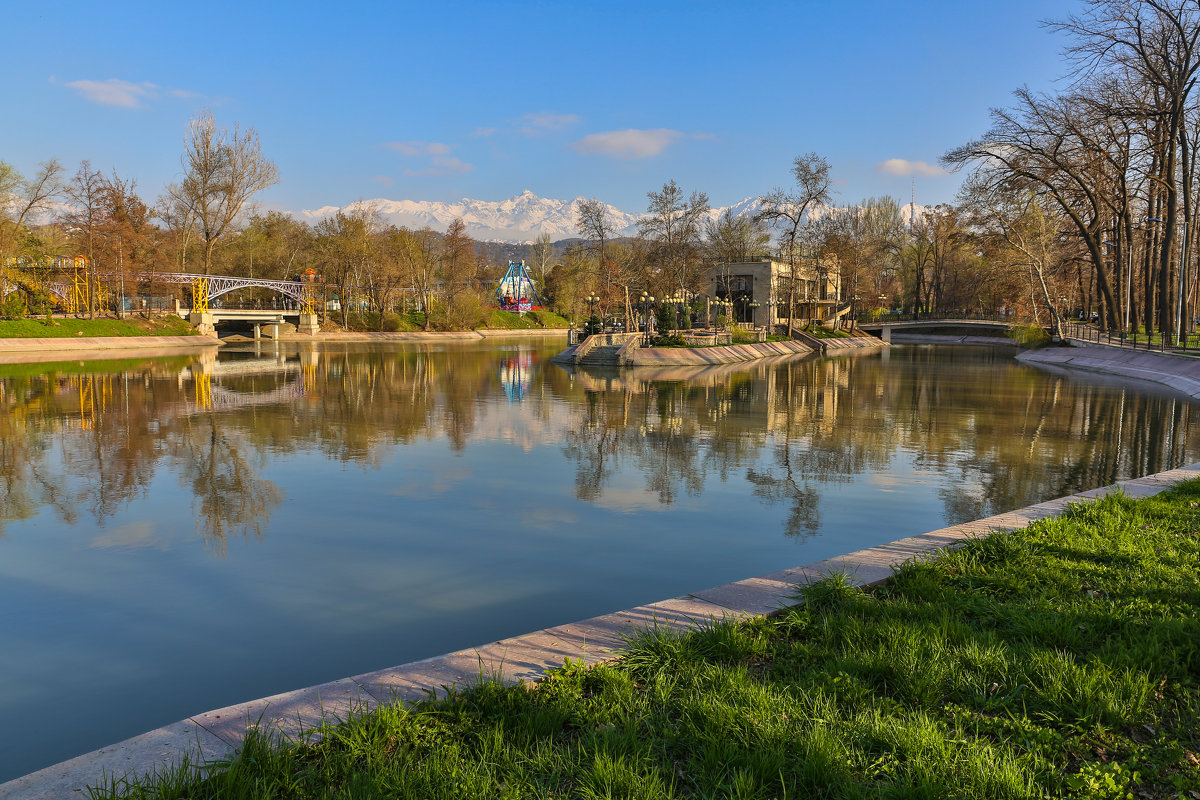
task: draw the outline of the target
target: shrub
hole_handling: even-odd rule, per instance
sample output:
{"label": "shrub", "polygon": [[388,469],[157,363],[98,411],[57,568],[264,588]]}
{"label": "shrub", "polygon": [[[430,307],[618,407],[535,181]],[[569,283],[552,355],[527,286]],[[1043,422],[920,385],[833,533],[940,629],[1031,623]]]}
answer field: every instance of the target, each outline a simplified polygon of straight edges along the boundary
{"label": "shrub", "polygon": [[27,313],[27,307],[25,299],[19,291],[13,291],[0,300],[0,318],[11,320],[23,319]]}
{"label": "shrub", "polygon": [[1024,324],[1011,327],[1007,333],[1008,337],[1014,340],[1020,347],[1033,348],[1042,347],[1050,342],[1051,338],[1044,328],[1038,325],[1030,324]]}

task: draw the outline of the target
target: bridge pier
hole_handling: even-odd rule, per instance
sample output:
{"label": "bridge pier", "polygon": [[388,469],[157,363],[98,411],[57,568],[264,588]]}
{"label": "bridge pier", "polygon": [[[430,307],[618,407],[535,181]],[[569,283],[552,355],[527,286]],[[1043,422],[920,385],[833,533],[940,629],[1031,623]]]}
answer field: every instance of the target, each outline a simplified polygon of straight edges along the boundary
{"label": "bridge pier", "polygon": [[210,312],[191,312],[188,316],[189,321],[202,335],[211,336],[216,334],[213,314]]}
{"label": "bridge pier", "polygon": [[886,343],[891,343],[892,337],[892,331],[890,326],[884,326],[881,331],[881,335],[880,338]]}
{"label": "bridge pier", "polygon": [[298,332],[303,334],[314,335],[320,332],[320,324],[317,314],[308,314],[300,313],[297,328]]}
{"label": "bridge pier", "polygon": [[259,324],[253,324],[253,339],[257,341],[262,338],[262,333],[261,328],[263,327]]}

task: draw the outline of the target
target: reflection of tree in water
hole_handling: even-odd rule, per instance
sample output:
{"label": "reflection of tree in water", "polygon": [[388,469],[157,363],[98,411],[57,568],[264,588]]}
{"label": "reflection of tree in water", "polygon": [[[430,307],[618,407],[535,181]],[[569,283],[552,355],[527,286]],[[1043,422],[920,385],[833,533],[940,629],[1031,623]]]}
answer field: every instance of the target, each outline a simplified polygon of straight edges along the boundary
{"label": "reflection of tree in water", "polygon": [[940,490],[948,521],[965,521],[1184,463],[1195,450],[1187,401],[1068,378],[1054,378],[1017,363],[1000,350],[907,348],[891,353],[888,362],[877,356],[794,361],[755,366],[698,384],[641,377],[652,373],[636,370],[590,384],[584,409],[567,435],[566,455],[576,463],[577,497],[596,500],[625,459],[638,467],[663,504],[672,503],[681,491],[698,495],[712,472],[725,480],[743,470],[753,497],[789,508],[783,527],[788,534],[808,535],[820,529],[819,486],[852,481],[865,474],[909,467],[895,462],[901,455],[921,475],[935,475],[949,486]]}
{"label": "reflection of tree in water", "polygon": [[252,466],[244,455],[245,450],[255,451],[239,438],[225,432],[216,414],[210,413],[203,418],[187,421],[172,443],[172,455],[179,467],[182,482],[191,489],[197,529],[216,553],[224,555],[229,537],[236,535],[262,537],[273,510],[283,501],[284,493],[274,482],[259,477],[258,469],[262,467],[262,455],[258,454],[258,465]]}
{"label": "reflection of tree in water", "polygon": [[[29,518],[47,506],[65,523],[74,524],[83,511],[102,526],[127,504],[147,492],[164,456],[176,456],[197,499],[198,529],[220,553],[226,536],[235,532],[260,534],[281,497],[277,486],[261,479],[240,452],[244,447],[219,432],[215,415],[209,414],[209,425],[193,424],[190,418],[188,389],[179,382],[179,372],[188,360],[145,361],[127,371],[111,374],[60,375],[53,370],[25,377],[0,378],[4,406],[0,410],[0,479],[4,488],[0,503],[0,522]],[[204,443],[201,428],[209,434]]]}
{"label": "reflection of tree in water", "polygon": [[[403,351],[353,348],[264,357],[245,354],[221,361],[239,368],[213,379],[233,405],[198,413],[191,380],[180,377],[190,358],[124,362],[110,374],[61,375],[55,365],[23,367],[29,374],[7,375],[0,366],[0,523],[31,518],[47,507],[69,525],[85,512],[102,525],[127,503],[145,493],[164,460],[179,472],[181,484],[191,491],[197,528],[219,554],[231,536],[263,536],[283,496],[280,487],[260,475],[268,458],[311,449],[334,461],[377,467],[390,447],[443,434],[453,448],[462,451],[475,433],[481,396],[504,393],[496,376],[496,353],[459,349],[410,348]],[[300,399],[264,404],[259,402],[303,377]],[[545,417],[549,412],[535,403],[529,410]],[[192,364],[193,371],[210,369],[213,364]],[[253,401],[239,408],[237,397]],[[254,361],[267,365],[256,373]]]}
{"label": "reflection of tree in water", "polygon": [[[510,353],[456,347],[392,350],[351,347],[281,355],[275,372],[228,372],[213,378],[225,397],[260,398],[254,404],[197,412],[193,387],[180,373],[187,361],[140,361],[108,374],[70,375],[66,366],[19,374],[0,366],[0,524],[31,518],[46,508],[69,524],[85,513],[102,524],[147,489],[165,462],[192,493],[198,526],[220,552],[230,536],[264,536],[282,492],[261,474],[270,459],[308,450],[335,461],[376,469],[401,444],[444,438],[451,449],[462,453],[476,437],[519,437],[522,425],[537,432],[527,442],[558,441],[575,470],[575,495],[582,500],[599,501],[623,468],[638,474],[650,496],[666,506],[701,493],[713,478],[785,510],[784,531],[803,536],[820,529],[820,487],[881,471],[913,471],[943,482],[942,499],[948,519],[965,520],[1182,463],[1196,452],[1188,402],[1045,375],[991,351],[897,348],[886,361],[877,356],[761,363],[679,372],[570,373],[532,360],[529,390],[521,407],[510,405],[496,365]],[[303,392],[285,401],[259,402],[294,384],[303,375]],[[505,430],[480,426],[494,408]]]}

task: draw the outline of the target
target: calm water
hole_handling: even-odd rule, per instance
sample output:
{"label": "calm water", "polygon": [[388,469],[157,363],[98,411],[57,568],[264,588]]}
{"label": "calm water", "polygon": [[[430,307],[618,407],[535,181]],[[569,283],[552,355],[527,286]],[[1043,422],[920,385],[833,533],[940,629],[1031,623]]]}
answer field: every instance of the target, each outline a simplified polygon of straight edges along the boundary
{"label": "calm water", "polygon": [[242,350],[201,364],[190,359],[0,366],[0,719],[0,781],[204,710],[424,657],[775,570],[1199,459],[1191,405],[1173,395],[1085,378],[1056,376],[1016,364],[1008,351],[901,346],[883,354],[730,367],[572,375],[547,361],[557,346],[511,344]]}

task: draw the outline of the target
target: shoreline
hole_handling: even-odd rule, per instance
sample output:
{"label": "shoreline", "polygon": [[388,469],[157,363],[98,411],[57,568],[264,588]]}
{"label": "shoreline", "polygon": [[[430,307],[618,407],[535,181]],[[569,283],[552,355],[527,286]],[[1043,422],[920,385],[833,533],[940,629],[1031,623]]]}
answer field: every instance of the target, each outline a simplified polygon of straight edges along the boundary
{"label": "shoreline", "polygon": [[559,336],[566,337],[567,329],[480,329],[460,332],[331,332],[314,335],[290,334],[275,338],[225,340],[204,335],[173,336],[0,338],[0,363],[24,363],[51,360],[99,360],[133,356],[151,356],[175,354],[190,349],[199,349],[251,342],[269,343],[338,342],[396,342],[479,341],[488,339],[535,338]]}
{"label": "shoreline", "polygon": [[1015,357],[1018,362],[1045,369],[1075,371],[1108,375],[1155,383],[1182,393],[1193,399],[1200,399],[1200,359],[1187,356],[1093,345],[1048,347],[1022,352]]}
{"label": "shoreline", "polygon": [[72,353],[82,351],[104,352],[108,351],[174,348],[188,348],[220,346],[221,342],[215,338],[198,335],[184,336],[75,337],[19,338],[0,338],[0,355],[13,353],[54,352]]}
{"label": "shoreline", "polygon": [[872,587],[889,581],[898,565],[960,546],[964,541],[1000,531],[1023,528],[1040,519],[1058,516],[1072,503],[1089,502],[1119,490],[1136,499],[1155,495],[1184,480],[1200,477],[1200,462],[1051,500],[971,522],[954,525],[869,548],[652,603],[400,665],[205,712],[0,784],[0,798],[7,800],[40,800],[64,796],[113,778],[144,775],[187,758],[192,765],[225,758],[236,750],[251,725],[291,738],[322,723],[342,720],[353,710],[370,709],[391,701],[408,702],[446,693],[447,687],[472,685],[483,674],[509,680],[537,681],[567,657],[590,665],[615,659],[623,651],[626,631],[653,625],[675,631],[687,630],[715,619],[770,616],[796,604],[794,587],[839,572],[848,574],[856,587]]}

